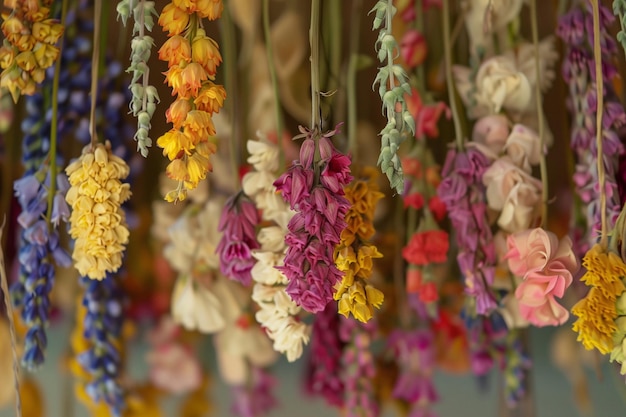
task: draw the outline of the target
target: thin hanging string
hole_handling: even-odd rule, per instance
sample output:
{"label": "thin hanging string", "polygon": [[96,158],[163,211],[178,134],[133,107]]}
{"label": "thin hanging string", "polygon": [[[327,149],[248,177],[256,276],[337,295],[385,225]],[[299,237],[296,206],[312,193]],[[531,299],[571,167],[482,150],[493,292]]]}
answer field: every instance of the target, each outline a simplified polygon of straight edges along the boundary
{"label": "thin hanging string", "polygon": [[536,76],[535,89],[535,98],[537,110],[538,124],[538,133],[540,144],[541,155],[540,162],[540,172],[542,184],[542,206],[541,227],[545,229],[548,221],[548,178],[546,157],[544,123],[542,103],[540,62],[539,45],[537,7],[536,0],[531,0],[530,9],[531,7],[531,26],[535,57],[535,72]]}
{"label": "thin hanging string", "polygon": [[449,8],[449,0],[443,0],[442,5],[443,46],[444,48],[444,62],[450,107],[453,119],[456,139],[457,149],[461,152],[464,148],[464,142],[463,131],[459,117],[458,112],[452,75],[452,57],[450,35],[450,28],[449,17],[450,13]]}
{"label": "thin hanging string", "polygon": [[[16,335],[13,311],[13,307],[10,301],[8,279],[5,267],[4,254],[0,246],[0,286],[4,295],[4,302],[6,306],[6,310],[10,333],[10,339],[13,362],[14,384],[15,395],[16,395],[15,405],[16,417],[22,417],[22,412],[21,399],[19,387],[20,383],[20,372],[17,351],[17,339]],[[6,222],[6,217],[4,217],[2,224],[0,227],[0,242],[2,239],[3,233]]]}
{"label": "thin hanging string", "polygon": [[319,44],[320,10],[320,0],[312,0],[311,7],[311,23],[309,36],[311,51],[311,89],[312,99],[311,122],[311,128],[313,131],[317,131],[321,130],[320,103],[320,98],[319,93],[320,89],[319,85],[320,81],[319,76]]}
{"label": "thin hanging string", "polygon": [[98,142],[96,128],[96,105],[98,85],[98,76],[100,52],[101,22],[102,8],[102,0],[95,0],[94,5],[94,32],[93,43],[91,76],[91,102],[89,127],[91,139],[92,151]]}
{"label": "thin hanging string", "polygon": [[599,0],[592,0],[593,25],[594,47],[594,57],[596,77],[596,100],[597,104],[596,121],[597,168],[600,193],[601,227],[601,236],[600,245],[605,249],[608,243],[607,222],[607,199],[605,185],[606,180],[603,153],[603,135],[602,126],[604,98],[603,93],[604,82],[602,70],[602,62],[600,36],[599,5]]}

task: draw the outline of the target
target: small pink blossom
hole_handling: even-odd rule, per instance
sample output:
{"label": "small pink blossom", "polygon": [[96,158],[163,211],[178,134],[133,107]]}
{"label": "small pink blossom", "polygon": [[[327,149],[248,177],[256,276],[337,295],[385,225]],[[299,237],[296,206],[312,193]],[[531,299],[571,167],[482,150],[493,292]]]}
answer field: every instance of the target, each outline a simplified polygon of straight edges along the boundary
{"label": "small pink blossom", "polygon": [[405,95],[408,110],[416,122],[415,137],[419,139],[426,137],[433,138],[439,137],[438,123],[441,115],[445,113],[446,118],[450,118],[451,112],[444,102],[439,102],[424,105],[417,89],[413,89],[410,95]]}
{"label": "small pink blossom", "polygon": [[414,68],[423,64],[426,58],[428,51],[428,46],[424,37],[421,33],[413,29],[411,29],[406,31],[400,43],[400,49],[402,58],[409,69]]}
{"label": "small pink blossom", "polygon": [[173,394],[182,394],[190,392],[198,388],[202,381],[202,372],[200,364],[189,348],[173,342],[158,346],[152,351],[147,354],[147,361],[150,366],[149,376],[151,381],[156,387]]}

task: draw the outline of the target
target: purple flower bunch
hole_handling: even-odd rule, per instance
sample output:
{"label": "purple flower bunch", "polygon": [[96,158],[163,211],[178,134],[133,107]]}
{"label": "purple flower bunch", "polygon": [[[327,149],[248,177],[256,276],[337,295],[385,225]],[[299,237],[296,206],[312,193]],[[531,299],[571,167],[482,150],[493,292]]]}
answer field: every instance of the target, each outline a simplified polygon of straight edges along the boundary
{"label": "purple flower bunch", "polygon": [[100,281],[81,276],[81,285],[85,288],[82,303],[86,310],[86,315],[84,321],[84,338],[89,342],[90,348],[83,352],[77,352],[77,359],[79,363],[92,377],[85,387],[87,393],[95,403],[102,401],[106,403],[114,416],[120,416],[124,406],[124,393],[119,381],[122,365],[121,354],[118,349],[119,340],[121,336],[123,321],[123,291],[116,277],[108,274],[106,278]]}
{"label": "purple flower bunch", "polygon": [[488,158],[477,149],[471,148],[464,151],[449,149],[442,173],[442,180],[437,190],[439,198],[446,206],[449,218],[455,231],[456,241],[459,249],[457,260],[461,272],[465,279],[465,293],[474,298],[476,313],[485,315],[497,307],[495,298],[488,287],[493,284],[497,260],[493,238],[487,215],[487,205],[485,201],[485,188],[482,182],[483,174],[490,164]]}
{"label": "purple flower bunch", "polygon": [[242,191],[230,198],[226,203],[219,222],[218,230],[223,233],[215,252],[220,256],[220,271],[229,278],[239,282],[246,286],[251,285],[252,277],[250,272],[256,261],[252,255],[252,251],[261,247],[256,238],[256,228],[261,220],[255,205]]}
{"label": "purple flower bunch", "polygon": [[258,417],[264,415],[277,406],[277,401],[272,392],[276,382],[270,373],[265,371],[263,368],[256,367],[252,369],[252,382],[251,387],[241,386],[237,386],[233,387],[233,395],[234,399],[232,407],[233,413],[240,417]]}
{"label": "purple flower bunch", "polygon": [[[68,253],[60,246],[58,233],[54,227],[50,228],[45,218],[47,207],[48,187],[40,182],[41,172],[24,176],[14,183],[15,194],[23,211],[18,217],[18,221],[23,230],[21,237],[18,259],[20,266],[19,280],[12,285],[11,292],[13,305],[21,309],[21,317],[28,329],[25,339],[25,350],[22,360],[23,365],[28,369],[33,370],[44,363],[47,343],[46,329],[48,325],[51,307],[50,297],[55,277],[55,265],[69,267],[72,262]],[[60,174],[57,180],[60,190],[55,196],[50,223],[56,226],[62,218],[65,222],[69,217],[69,208],[62,196],[69,186],[64,175]]]}
{"label": "purple flower bunch", "polygon": [[376,331],[375,320],[367,323],[361,323],[353,319],[341,317],[340,322],[340,339],[345,345],[342,356],[343,377],[345,388],[345,403],[346,417],[376,417],[380,415],[380,409],[374,395],[373,380],[376,373],[374,357],[370,349],[372,340]]}
{"label": "purple flower bunch", "polygon": [[618,73],[613,58],[618,51],[617,45],[609,30],[614,18],[609,8],[600,5],[600,39],[602,58],[602,72],[604,83],[604,109],[602,125],[603,147],[603,155],[598,156],[596,142],[596,123],[595,118],[597,106],[596,87],[596,71],[593,56],[593,22],[590,3],[587,8],[577,7],[560,17],[557,34],[566,43],[566,52],[562,69],[563,77],[569,87],[568,107],[572,115],[572,127],[571,146],[577,157],[577,164],[574,179],[580,200],[586,205],[586,223],[587,235],[585,244],[576,244],[582,240],[573,239],[577,254],[581,257],[592,243],[596,241],[601,226],[600,193],[597,169],[597,159],[602,157],[606,175],[607,211],[610,227],[614,224],[621,209],[620,191],[622,176],[618,176],[619,160],[625,153],[620,130],[626,123],[626,114],[613,88],[612,80]]}
{"label": "purple flower bunch", "polygon": [[344,397],[345,389],[341,374],[342,353],[344,346],[340,337],[340,316],[338,315],[336,303],[328,303],[325,309],[315,316],[315,320],[312,331],[311,350],[307,365],[307,371],[305,380],[307,392],[312,395],[321,395],[329,405],[340,407],[344,406]]}
{"label": "purple flower bunch", "polygon": [[334,147],[330,139],[336,133],[337,129],[322,135],[304,128],[299,127],[305,139],[300,150],[300,159],[293,162],[292,166],[273,183],[285,200],[296,213],[289,222],[285,242],[288,247],[283,266],[276,267],[283,272],[289,281],[286,291],[295,303],[311,313],[321,312],[333,298],[333,287],[342,278],[342,273],[335,267],[333,253],[340,240],[341,233],[346,226],[345,216],[349,208],[349,202],[344,196],[343,187],[352,181],[350,170],[350,158],[338,152]]}
{"label": "purple flower bunch", "polygon": [[397,379],[392,394],[394,398],[403,400],[410,404],[409,417],[435,417],[436,415],[430,408],[432,404],[438,401],[438,394],[432,380],[436,364],[436,356],[434,336],[431,330],[425,329],[402,330],[398,329],[391,334],[388,341],[388,347],[394,355],[397,361],[400,374]]}

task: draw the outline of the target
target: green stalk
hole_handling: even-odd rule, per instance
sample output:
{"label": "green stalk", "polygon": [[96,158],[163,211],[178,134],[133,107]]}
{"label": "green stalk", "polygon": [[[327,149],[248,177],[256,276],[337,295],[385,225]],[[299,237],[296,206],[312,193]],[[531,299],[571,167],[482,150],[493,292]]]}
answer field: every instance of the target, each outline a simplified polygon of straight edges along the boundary
{"label": "green stalk", "polygon": [[320,105],[320,85],[319,62],[319,38],[320,16],[320,0],[312,0],[311,7],[311,23],[309,36],[311,51],[311,91],[312,99],[311,122],[311,129],[318,132],[321,130]]}
{"label": "green stalk", "polygon": [[[231,164],[231,168],[235,179],[236,189],[239,190],[241,184],[238,180],[239,176],[240,150],[238,146],[240,143],[240,130],[236,115],[236,108],[238,93],[232,71],[226,70],[224,73],[226,90],[232,98],[229,102],[229,111],[231,123],[231,137],[229,143]],[[233,21],[230,15],[228,1],[224,0],[224,9],[222,15],[222,21],[220,26],[224,55],[224,67],[236,71],[235,54],[235,38]]]}
{"label": "green stalk", "polygon": [[263,0],[263,26],[266,48],[269,73],[272,85],[274,98],[276,125],[277,143],[279,147],[280,167],[284,167],[285,163],[285,159],[284,150],[282,144],[282,138],[284,127],[283,115],[280,103],[279,87],[278,84],[274,57],[273,46],[271,39],[270,27],[269,4],[269,0]]}
{"label": "green stalk", "polygon": [[362,5],[362,0],[354,0],[351,19],[350,44],[350,54],[347,75],[347,82],[348,124],[348,148],[352,156],[353,160],[358,160],[357,153],[358,153],[357,138],[356,131],[357,133],[357,87],[356,82],[358,54],[360,35],[360,20]]}
{"label": "green stalk", "polygon": [[443,34],[444,56],[446,79],[451,111],[454,124],[457,149],[462,152],[464,148],[464,142],[463,131],[457,107],[455,90],[452,78],[452,58],[451,53],[450,30],[449,16],[450,12],[449,5],[449,0],[442,0],[442,18]]}
{"label": "green stalk", "polygon": [[[52,229],[51,219],[56,191],[57,155],[58,129],[58,92],[59,88],[63,45],[65,34],[63,34],[59,40],[59,56],[55,64],[55,67],[52,86],[52,109],[50,135],[50,148],[49,152],[50,168],[50,183],[48,191],[46,220],[50,229]],[[62,5],[61,20],[61,24],[65,25],[68,6],[68,0],[63,0]]]}
{"label": "green stalk", "polygon": [[100,58],[101,40],[102,42],[101,32],[102,0],[95,0],[94,7],[94,32],[92,58],[92,67],[90,95],[91,95],[89,128],[90,132],[92,150],[95,150],[95,147],[98,142],[96,127],[96,103],[98,88],[98,75]]}
{"label": "green stalk", "polygon": [[542,186],[542,208],[541,227],[545,229],[548,221],[548,178],[545,147],[545,139],[541,89],[540,84],[541,80],[540,76],[539,45],[537,7],[536,0],[531,0],[530,6],[531,20],[531,28],[535,54],[535,72],[536,76],[535,91],[538,122],[538,134],[540,142],[541,155],[540,162],[540,171]]}

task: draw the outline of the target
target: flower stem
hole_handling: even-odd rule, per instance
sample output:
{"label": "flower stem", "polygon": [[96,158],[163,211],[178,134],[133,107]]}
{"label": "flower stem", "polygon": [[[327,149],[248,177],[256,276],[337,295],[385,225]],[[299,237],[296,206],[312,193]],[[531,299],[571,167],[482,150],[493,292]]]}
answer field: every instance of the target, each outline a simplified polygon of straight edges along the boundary
{"label": "flower stem", "polygon": [[[15,402],[16,417],[22,417],[21,396],[19,387],[20,375],[20,369],[17,354],[17,338],[14,320],[13,305],[10,299],[9,285],[5,267],[4,254],[2,249],[0,246],[0,288],[3,292],[5,305],[10,333],[10,341],[12,356],[14,378]],[[2,223],[0,226],[0,240],[2,240],[3,233],[6,222],[6,216],[4,216]]]}
{"label": "flower stem", "polygon": [[544,121],[542,104],[540,63],[538,27],[537,4],[537,0],[531,0],[530,4],[531,24],[531,29],[535,55],[535,72],[536,76],[535,89],[535,97],[537,110],[538,124],[538,134],[540,142],[541,155],[540,162],[540,172],[542,184],[542,206],[541,227],[545,229],[548,221],[548,178],[546,156],[547,150],[545,144]]}
{"label": "flower stem", "polygon": [[98,76],[100,56],[100,47],[102,8],[102,0],[95,0],[94,5],[94,32],[93,43],[91,76],[91,96],[90,113],[89,128],[91,139],[92,150],[94,150],[98,141],[96,129],[96,104],[98,85]]}
{"label": "flower stem", "polygon": [[350,38],[350,56],[348,65],[347,82],[348,124],[348,146],[349,152],[352,156],[353,160],[358,160],[357,155],[358,150],[357,141],[357,88],[356,83],[357,65],[360,34],[360,20],[362,5],[362,0],[354,0],[352,6],[353,6],[350,24],[351,25]]}
{"label": "flower stem", "polygon": [[279,147],[280,165],[281,169],[285,164],[285,159],[284,150],[282,144],[282,138],[284,126],[283,116],[280,101],[279,89],[276,72],[272,40],[271,41],[270,25],[269,0],[263,0],[263,25],[269,73],[273,90],[275,110],[276,126],[277,143]]}
{"label": "flower stem", "polygon": [[311,52],[311,88],[312,102],[311,125],[311,129],[314,131],[321,131],[320,108],[320,93],[319,60],[319,38],[320,16],[320,0],[312,0],[311,7],[311,19],[309,36]]}
{"label": "flower stem", "polygon": [[447,86],[452,116],[454,124],[457,149],[462,152],[464,148],[464,140],[462,127],[458,112],[455,91],[452,76],[452,61],[450,36],[449,9],[449,0],[442,0],[442,18],[443,34],[444,56],[444,65],[445,69]]}
{"label": "flower stem", "polygon": [[[50,181],[47,198],[47,206],[46,220],[50,229],[52,229],[51,219],[56,191],[57,152],[58,130],[58,93],[60,80],[61,64],[63,50],[64,34],[59,38],[59,56],[55,64],[52,86],[52,109],[50,131],[50,143],[49,156],[50,166],[49,170],[50,176]],[[61,20],[61,24],[65,25],[68,6],[68,0],[63,0],[62,5]]]}
{"label": "flower stem", "polygon": [[596,77],[596,99],[597,103],[596,122],[597,165],[600,194],[601,226],[601,238],[600,243],[601,247],[606,248],[608,243],[607,222],[607,215],[606,211],[607,203],[607,198],[605,186],[606,180],[603,153],[603,133],[602,129],[603,107],[603,92],[604,82],[602,70],[602,62],[600,37],[599,4],[599,0],[593,0],[592,2],[594,46],[593,46]]}
{"label": "flower stem", "polygon": [[240,188],[239,174],[240,154],[240,150],[238,146],[240,142],[240,123],[237,123],[236,111],[238,94],[236,82],[234,77],[232,71],[236,71],[235,56],[236,51],[235,44],[234,26],[230,13],[227,0],[224,0],[224,9],[222,14],[221,31],[224,54],[224,63],[225,67],[231,69],[230,71],[225,71],[225,86],[228,93],[232,98],[230,101],[229,110],[231,125],[231,137],[229,142],[231,165],[234,177],[236,190]]}
{"label": "flower stem", "polygon": [[[422,36],[424,32],[424,17],[423,0],[415,0],[414,6],[415,14],[415,28]],[[425,92],[426,84],[424,69],[424,63],[421,63],[423,64],[417,66],[416,70],[418,89],[421,95]]]}

